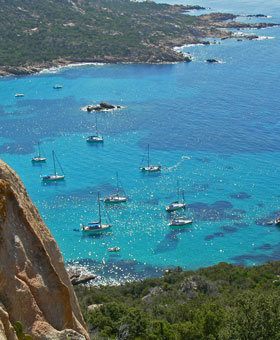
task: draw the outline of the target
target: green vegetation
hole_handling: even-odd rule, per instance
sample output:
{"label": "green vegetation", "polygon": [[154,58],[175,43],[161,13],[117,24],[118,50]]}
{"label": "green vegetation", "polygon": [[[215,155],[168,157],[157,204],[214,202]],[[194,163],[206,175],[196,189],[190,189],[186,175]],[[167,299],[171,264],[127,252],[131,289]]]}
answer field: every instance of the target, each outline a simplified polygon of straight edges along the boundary
{"label": "green vegetation", "polygon": [[[93,288],[77,287],[76,291],[87,325],[93,339],[160,340],[280,340],[280,261],[254,267],[245,268],[224,263],[215,266],[194,271],[183,272],[180,267],[167,273],[161,278],[153,278],[142,281],[115,287],[101,287]],[[88,306],[94,304],[100,305],[94,309],[88,310]]]}
{"label": "green vegetation", "polygon": [[23,326],[21,322],[17,321],[13,326],[14,330],[15,329],[17,337],[20,340],[32,340],[34,339],[30,336],[24,333],[23,332]]}
{"label": "green vegetation", "polygon": [[61,59],[73,62],[84,61],[120,61],[124,60],[147,61],[153,58],[163,60],[171,58],[173,52],[164,50],[161,44],[191,32],[191,27],[195,22],[197,18],[179,13],[180,8],[164,4],[158,4],[151,2],[143,2],[135,3],[128,0],[61,0],[57,1],[51,0],[0,0],[0,66],[21,66],[47,62]]}

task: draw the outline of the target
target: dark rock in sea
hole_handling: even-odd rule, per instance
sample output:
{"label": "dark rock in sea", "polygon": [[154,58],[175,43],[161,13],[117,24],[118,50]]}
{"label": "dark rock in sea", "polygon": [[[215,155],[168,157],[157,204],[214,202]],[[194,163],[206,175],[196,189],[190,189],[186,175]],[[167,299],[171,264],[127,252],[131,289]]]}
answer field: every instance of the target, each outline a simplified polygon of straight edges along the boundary
{"label": "dark rock in sea", "polygon": [[207,59],[206,62],[211,63],[218,63],[219,61],[215,59]]}
{"label": "dark rock in sea", "polygon": [[254,15],[247,15],[248,18],[256,17],[256,18],[260,17],[263,18],[267,18],[267,16],[263,14],[258,14]]}
{"label": "dark rock in sea", "polygon": [[88,105],[86,108],[87,111],[89,112],[93,111],[97,111],[110,110],[118,108],[118,109],[122,107],[119,105],[116,106],[105,102],[101,102],[100,104],[96,105]]}
{"label": "dark rock in sea", "polygon": [[104,102],[102,102],[98,105],[101,107],[105,109],[113,109],[116,107],[114,105]]}

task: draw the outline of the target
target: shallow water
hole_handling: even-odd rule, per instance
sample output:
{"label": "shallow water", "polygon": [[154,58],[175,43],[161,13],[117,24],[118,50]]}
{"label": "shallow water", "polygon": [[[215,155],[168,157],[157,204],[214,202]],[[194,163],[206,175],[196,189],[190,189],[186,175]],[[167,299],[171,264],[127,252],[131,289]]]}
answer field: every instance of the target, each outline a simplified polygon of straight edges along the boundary
{"label": "shallow water", "polygon": [[[280,214],[280,196],[278,192],[280,147],[279,138],[279,46],[280,28],[275,28],[250,32],[273,38],[254,41],[216,40],[209,46],[184,47],[195,58],[192,63],[165,65],[98,65],[67,68],[20,78],[0,79],[0,153],[2,158],[18,172],[27,188],[28,192],[57,241],[66,262],[82,266],[101,275],[105,282],[113,283],[159,275],[166,267],[181,266],[185,269],[195,269],[225,261],[237,264],[253,265],[280,258],[279,227],[265,224]],[[97,190],[103,198],[116,190],[116,170],[122,186],[130,200],[124,204],[107,206],[106,212],[102,207],[102,216],[109,216],[113,224],[111,232],[96,236],[83,235],[79,225],[98,218]],[[264,21],[280,23],[280,9],[277,1],[271,1],[269,7],[261,1],[204,1],[199,4],[212,10],[243,14],[264,14],[273,16],[267,19],[245,19],[253,22]],[[193,225],[180,229],[171,229],[168,225],[169,217],[165,210],[166,205],[177,198],[177,180],[188,204],[186,214],[194,218]],[[98,127],[105,140],[103,145],[88,145],[85,138],[95,131],[95,114],[81,111],[81,107],[101,101],[122,105],[124,109],[97,113]],[[56,153],[66,175],[65,182],[43,184],[39,176],[53,171],[51,155],[53,149]],[[147,152],[148,143],[152,162],[162,164],[163,170],[158,174],[144,174],[138,169]],[[48,159],[45,164],[32,164],[31,159],[37,152],[37,142]],[[220,64],[208,64],[203,61],[210,58],[221,60]],[[122,251],[115,253],[108,252],[108,247],[119,246]],[[63,89],[53,89],[54,84],[63,84]],[[14,93],[25,93],[24,97],[14,97]]]}

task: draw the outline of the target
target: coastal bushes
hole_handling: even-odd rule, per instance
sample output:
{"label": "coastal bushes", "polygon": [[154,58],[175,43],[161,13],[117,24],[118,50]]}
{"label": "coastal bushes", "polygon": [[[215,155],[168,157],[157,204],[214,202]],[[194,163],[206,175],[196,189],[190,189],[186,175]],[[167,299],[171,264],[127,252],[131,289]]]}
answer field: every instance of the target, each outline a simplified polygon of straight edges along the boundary
{"label": "coastal bushes", "polygon": [[[163,340],[167,339],[184,340],[233,340],[271,340],[280,339],[280,293],[279,289],[280,267],[280,262],[273,262],[261,266],[251,267],[234,266],[223,262],[215,266],[194,271],[183,272],[180,268],[167,272],[163,277],[147,279],[140,282],[136,282],[114,287],[78,287],[76,291],[86,322],[93,339],[152,339]],[[88,309],[88,305],[96,304],[95,309]]]}

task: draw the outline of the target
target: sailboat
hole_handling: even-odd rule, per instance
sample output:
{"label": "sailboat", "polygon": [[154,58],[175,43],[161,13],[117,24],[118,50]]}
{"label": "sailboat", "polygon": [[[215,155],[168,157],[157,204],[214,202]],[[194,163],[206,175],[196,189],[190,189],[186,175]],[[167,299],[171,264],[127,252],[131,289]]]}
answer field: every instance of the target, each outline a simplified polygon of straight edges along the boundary
{"label": "sailboat", "polygon": [[148,145],[148,162],[146,167],[140,167],[141,172],[142,171],[149,172],[156,172],[161,171],[161,165],[150,165],[150,161],[149,157],[150,159],[149,152],[149,143]]}
{"label": "sailboat", "polygon": [[170,221],[169,225],[170,227],[175,226],[180,226],[187,225],[193,223],[193,219],[191,218],[187,218],[184,216],[176,216]]}
{"label": "sailboat", "polygon": [[38,156],[36,156],[32,158],[32,162],[45,162],[46,160],[46,158],[41,156],[40,145],[38,142]]}
{"label": "sailboat", "polygon": [[120,203],[128,201],[126,196],[121,196],[119,192],[119,187],[118,172],[116,172],[117,184],[117,192],[115,194],[111,195],[110,196],[105,198],[104,201],[106,203]]}
{"label": "sailboat", "polygon": [[[45,181],[51,181],[64,180],[65,176],[62,168],[53,150],[52,152],[53,162],[54,170],[54,174],[52,175],[41,175],[42,180]],[[62,175],[60,175],[57,173],[56,166],[56,160],[62,172]]]}
{"label": "sailboat", "polygon": [[178,200],[171,203],[167,206],[166,207],[166,211],[169,212],[175,211],[186,207],[186,204],[184,200],[184,193],[182,190],[182,196],[183,200],[181,203],[179,200],[179,192],[180,194],[179,187],[179,181],[177,181],[177,194]]}
{"label": "sailboat", "polygon": [[98,208],[99,220],[96,222],[90,222],[86,225],[82,225],[82,231],[88,233],[99,233],[107,230],[111,228],[113,226],[110,224],[102,224],[101,216],[100,201],[100,194],[98,191]]}
{"label": "sailboat", "polygon": [[87,137],[87,140],[85,141],[90,142],[95,142],[93,143],[103,142],[104,140],[105,139],[101,136],[99,136],[97,126],[97,115],[95,115],[96,125],[95,123],[96,131],[96,135],[94,135]]}

